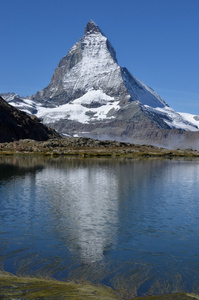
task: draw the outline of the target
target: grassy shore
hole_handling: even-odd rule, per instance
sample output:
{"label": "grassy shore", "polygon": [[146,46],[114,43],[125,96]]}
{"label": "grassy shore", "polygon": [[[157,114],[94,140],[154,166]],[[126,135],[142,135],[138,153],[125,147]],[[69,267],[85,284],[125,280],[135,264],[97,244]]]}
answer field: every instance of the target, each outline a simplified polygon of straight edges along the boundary
{"label": "grassy shore", "polygon": [[21,299],[19,300],[28,299],[59,299],[84,300],[88,299],[93,300],[109,300],[113,299],[115,300],[124,299],[155,300],[190,300],[199,299],[199,296],[191,294],[186,294],[178,293],[166,295],[157,296],[139,297],[130,297],[126,298],[122,297],[110,288],[99,285],[94,285],[90,283],[86,282],[83,283],[67,282],[37,278],[25,277],[18,277],[6,272],[0,271],[0,299]]}
{"label": "grassy shore", "polygon": [[102,299],[106,300],[113,299],[120,299],[118,295],[110,288],[98,285],[98,286],[93,285],[89,283],[83,283],[65,282],[53,280],[49,280],[36,278],[22,277],[15,276],[6,272],[0,272],[0,299],[80,299],[92,299],[90,300]]}
{"label": "grassy shore", "polygon": [[58,139],[52,139],[44,142],[31,140],[23,140],[7,143],[0,143],[0,155],[30,154],[34,155],[37,154],[49,156],[60,156],[58,155],[67,156],[90,157],[110,157],[115,158],[119,157],[126,158],[137,158],[152,157],[173,158],[177,157],[182,158],[199,158],[199,151],[194,150],[190,149],[182,150],[179,149],[173,150],[147,145],[136,145],[128,143],[123,143],[115,141],[104,141],[94,140],[87,138],[62,138]]}

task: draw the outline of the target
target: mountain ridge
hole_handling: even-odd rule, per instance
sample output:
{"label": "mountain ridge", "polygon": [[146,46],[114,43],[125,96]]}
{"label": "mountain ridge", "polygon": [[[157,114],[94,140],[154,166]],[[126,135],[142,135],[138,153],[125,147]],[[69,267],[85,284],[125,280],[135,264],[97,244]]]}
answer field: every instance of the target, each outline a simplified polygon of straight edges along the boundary
{"label": "mountain ridge", "polygon": [[[34,114],[41,119],[43,123],[55,129],[60,133],[64,135],[75,136],[85,136],[100,139],[106,139],[132,142],[133,143],[149,143],[158,145],[162,143],[164,134],[158,134],[158,131],[167,130],[176,134],[178,129],[181,136],[181,131],[198,131],[197,121],[193,123],[176,112],[153,90],[130,73],[127,68],[119,66],[116,56],[116,52],[108,39],[94,21],[90,20],[85,28],[83,37],[76,43],[60,61],[56,69],[48,86],[27,98],[22,98],[15,96],[12,101],[10,97],[8,102],[30,113]],[[157,136],[161,136],[158,141]]]}

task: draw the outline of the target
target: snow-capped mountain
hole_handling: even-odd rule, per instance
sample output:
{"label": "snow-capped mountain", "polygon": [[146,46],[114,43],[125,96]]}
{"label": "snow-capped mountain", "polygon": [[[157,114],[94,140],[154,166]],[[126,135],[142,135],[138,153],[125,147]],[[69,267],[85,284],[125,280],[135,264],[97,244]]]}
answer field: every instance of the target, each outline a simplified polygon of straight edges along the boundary
{"label": "snow-capped mountain", "polygon": [[154,140],[154,134],[161,130],[174,130],[176,129],[192,131],[198,131],[198,121],[194,122],[185,116],[174,111],[156,92],[140,81],[135,77],[125,68],[120,67],[117,61],[115,50],[107,38],[97,25],[91,20],[86,26],[83,37],[71,48],[66,56],[62,58],[58,65],[48,86],[32,96],[25,98],[21,98],[15,94],[3,95],[4,99],[13,105],[40,118],[45,123],[52,127],[61,133],[67,135],[74,135],[85,136],[102,139],[113,139],[125,141],[136,142],[157,143]]}
{"label": "snow-capped mountain", "polygon": [[[114,98],[114,101],[122,100],[128,102],[131,100],[137,100],[144,104],[154,107],[158,106],[162,107],[167,104],[153,91],[130,74],[126,68],[122,68],[118,65],[115,51],[110,43],[96,24],[92,20],[86,26],[83,38],[71,48],[67,55],[61,60],[52,78],[51,83],[47,87],[36,94],[32,99],[44,102],[45,101],[52,105],[57,105],[64,104],[70,101],[77,99],[93,90],[98,91],[102,91],[110,97]],[[146,91],[148,92],[146,97]]]}

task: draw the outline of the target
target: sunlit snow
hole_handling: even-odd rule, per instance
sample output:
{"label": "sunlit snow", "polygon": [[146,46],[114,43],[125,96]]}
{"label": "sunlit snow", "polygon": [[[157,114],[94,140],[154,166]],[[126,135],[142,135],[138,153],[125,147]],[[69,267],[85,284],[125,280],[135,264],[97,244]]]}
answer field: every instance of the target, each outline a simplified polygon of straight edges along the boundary
{"label": "sunlit snow", "polygon": [[[191,117],[189,120],[182,115],[184,114],[180,114],[171,108],[166,106],[162,108],[158,107],[157,108],[153,108],[149,106],[145,105],[145,106],[147,109],[147,110],[160,115],[164,120],[164,122],[168,124],[171,128],[174,128],[183,129],[187,131],[197,131],[199,130],[196,124],[197,123],[192,122],[191,119]],[[199,126],[199,121],[198,124]]]}
{"label": "sunlit snow", "polygon": [[[57,121],[61,119],[66,119],[73,120],[77,121],[81,123],[87,123],[91,120],[99,120],[108,119],[107,114],[111,109],[119,110],[119,101],[114,101],[114,98],[107,95],[100,90],[89,90],[86,94],[79,98],[73,101],[55,108],[51,108],[39,107],[38,110],[37,117],[42,118],[44,123],[52,123]],[[88,105],[92,103],[98,103],[102,106],[95,108],[90,108],[83,106],[84,104]],[[113,117],[109,117],[109,119],[111,118]]]}
{"label": "sunlit snow", "polygon": [[[92,88],[98,89],[106,86],[106,88],[111,87],[116,89],[119,84],[121,84],[122,78],[121,80],[120,68],[116,62],[113,59],[111,55],[106,46],[107,38],[100,33],[95,33],[88,36],[84,36],[82,43],[83,43],[82,60],[78,63],[70,70],[66,73],[63,79],[63,86],[65,90],[71,90],[86,89],[87,91]],[[77,42],[71,49],[69,53],[74,53],[79,45]]]}
{"label": "sunlit snow", "polygon": [[189,113],[184,113],[178,112],[183,118],[189,122],[190,122],[195,125],[198,126],[199,129],[199,116],[194,115]]}

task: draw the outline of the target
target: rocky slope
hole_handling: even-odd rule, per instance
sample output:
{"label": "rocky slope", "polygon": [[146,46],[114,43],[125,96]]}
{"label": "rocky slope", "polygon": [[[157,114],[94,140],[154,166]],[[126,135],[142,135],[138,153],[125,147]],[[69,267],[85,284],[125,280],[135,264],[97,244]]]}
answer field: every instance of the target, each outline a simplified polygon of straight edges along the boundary
{"label": "rocky slope", "polygon": [[119,158],[144,158],[148,157],[169,158],[199,158],[199,151],[189,149],[183,150],[178,149],[174,150],[171,150],[150,145],[137,145],[128,143],[124,143],[116,141],[100,140],[94,140],[89,138],[83,137],[70,137],[68,138],[50,139],[46,141],[36,141],[28,139],[24,139],[19,141],[0,143],[0,155],[31,154],[33,155],[40,154],[44,158],[48,157],[67,156],[79,157],[84,158],[88,157]]}
{"label": "rocky slope", "polygon": [[0,142],[7,142],[15,140],[24,139],[28,139],[26,138],[37,140],[47,140],[50,138],[56,138],[59,136],[55,131],[44,125],[40,122],[38,118],[28,116],[26,113],[19,110],[10,105],[0,96]]}

